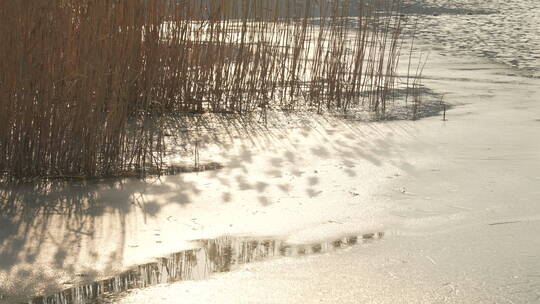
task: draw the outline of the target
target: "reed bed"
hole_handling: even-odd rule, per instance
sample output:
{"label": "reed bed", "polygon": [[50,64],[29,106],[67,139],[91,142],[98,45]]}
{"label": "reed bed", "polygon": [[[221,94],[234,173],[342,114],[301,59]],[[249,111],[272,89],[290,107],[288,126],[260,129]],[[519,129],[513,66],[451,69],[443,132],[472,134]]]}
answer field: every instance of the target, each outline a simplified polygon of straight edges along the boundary
{"label": "reed bed", "polygon": [[87,177],[115,175],[133,172],[144,174],[147,168],[163,168],[164,126],[168,116],[208,113],[239,114],[278,110],[346,111],[360,107],[383,113],[395,97],[393,91],[399,83],[396,73],[401,51],[401,31],[404,25],[401,0],[129,0],[15,0],[0,2],[0,174],[14,178],[37,177]]}

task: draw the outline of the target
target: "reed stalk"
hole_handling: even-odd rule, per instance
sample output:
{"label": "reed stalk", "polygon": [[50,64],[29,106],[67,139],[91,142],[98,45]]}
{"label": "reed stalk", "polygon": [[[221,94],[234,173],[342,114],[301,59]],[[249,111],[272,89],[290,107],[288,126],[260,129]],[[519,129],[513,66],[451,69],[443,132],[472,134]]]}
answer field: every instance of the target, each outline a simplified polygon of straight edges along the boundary
{"label": "reed stalk", "polygon": [[144,175],[146,168],[163,168],[162,152],[166,150],[163,133],[167,115],[214,113],[247,113],[272,109],[327,111],[346,111],[364,106],[373,111],[384,112],[396,85],[396,71],[400,53],[400,35],[403,24],[401,14],[402,0],[151,0],[13,0],[0,3],[0,175],[17,178],[34,177],[106,176],[136,171]]}

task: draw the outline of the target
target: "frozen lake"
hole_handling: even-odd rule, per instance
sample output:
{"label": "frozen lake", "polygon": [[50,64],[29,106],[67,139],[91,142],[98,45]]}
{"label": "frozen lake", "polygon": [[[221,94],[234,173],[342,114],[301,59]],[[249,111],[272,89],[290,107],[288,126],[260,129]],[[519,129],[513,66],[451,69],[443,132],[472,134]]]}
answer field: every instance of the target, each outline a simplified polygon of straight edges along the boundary
{"label": "frozen lake", "polygon": [[[320,121],[307,121],[263,134],[255,132],[244,138],[233,134],[230,140],[200,149],[202,159],[210,155],[225,165],[221,170],[164,177],[146,183],[135,179],[5,190],[0,225],[0,303],[13,303],[12,299],[41,294],[64,301],[56,292],[78,296],[82,287],[114,281],[117,286],[139,283],[141,288],[153,285],[144,282],[169,283],[142,289],[132,288],[117,301],[124,304],[147,303],[247,303],[537,303],[540,299],[539,241],[540,223],[540,171],[539,114],[540,78],[540,62],[539,1],[467,0],[413,0],[416,4],[408,8],[420,14],[419,37],[433,50],[424,72],[425,86],[444,95],[444,102],[455,106],[448,111],[447,122],[435,116],[416,121],[391,121],[379,123],[360,123],[320,117]],[[282,254],[280,250],[267,261],[240,267],[233,272],[214,275],[208,280],[176,282],[165,276],[188,268],[171,267],[171,258],[193,251],[189,240],[217,238],[216,248],[260,248],[251,242],[236,242],[237,238],[218,238],[223,235],[272,237],[266,247],[278,248],[277,244],[289,244],[297,254]],[[356,245],[359,238],[347,240],[347,249],[323,251],[336,238],[353,232],[362,235],[382,231],[377,242]],[[212,256],[219,267],[230,263],[221,256],[243,258],[253,252],[218,250],[227,254]],[[191,263],[207,272],[210,264]],[[211,249],[197,261],[210,260]],[[311,245],[311,253],[304,256],[306,244]],[[487,63],[486,59],[506,65]]]}

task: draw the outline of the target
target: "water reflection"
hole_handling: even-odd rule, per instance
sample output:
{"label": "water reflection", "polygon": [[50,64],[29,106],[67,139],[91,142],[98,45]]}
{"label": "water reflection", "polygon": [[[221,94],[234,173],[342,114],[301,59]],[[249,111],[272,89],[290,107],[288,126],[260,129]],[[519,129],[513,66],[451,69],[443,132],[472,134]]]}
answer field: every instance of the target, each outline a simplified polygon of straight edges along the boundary
{"label": "water reflection", "polygon": [[107,279],[77,286],[52,295],[36,297],[27,303],[36,304],[66,304],[99,303],[126,291],[143,288],[159,284],[190,280],[198,280],[207,278],[212,274],[232,271],[239,265],[280,257],[286,257],[325,253],[352,246],[361,243],[369,242],[384,237],[384,232],[358,235],[354,235],[320,243],[304,245],[292,245],[281,240],[269,239],[264,240],[228,237],[197,241],[201,245],[194,249],[180,252],[161,258],[154,262],[137,266],[112,278]]}

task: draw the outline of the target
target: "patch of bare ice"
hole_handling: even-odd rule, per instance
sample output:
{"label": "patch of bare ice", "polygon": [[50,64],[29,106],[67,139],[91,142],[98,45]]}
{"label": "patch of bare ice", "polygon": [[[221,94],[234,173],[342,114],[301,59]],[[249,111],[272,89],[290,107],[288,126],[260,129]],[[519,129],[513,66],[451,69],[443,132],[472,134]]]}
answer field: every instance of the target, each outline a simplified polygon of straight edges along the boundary
{"label": "patch of bare ice", "polygon": [[408,8],[409,12],[418,14],[418,37],[436,46],[448,54],[461,56],[466,54],[489,58],[497,62],[505,64],[519,70],[527,76],[540,77],[540,1],[532,0],[496,0],[490,1],[468,0],[410,0]]}

